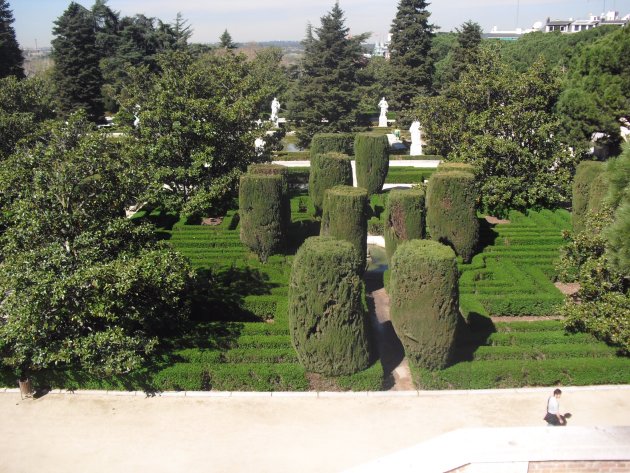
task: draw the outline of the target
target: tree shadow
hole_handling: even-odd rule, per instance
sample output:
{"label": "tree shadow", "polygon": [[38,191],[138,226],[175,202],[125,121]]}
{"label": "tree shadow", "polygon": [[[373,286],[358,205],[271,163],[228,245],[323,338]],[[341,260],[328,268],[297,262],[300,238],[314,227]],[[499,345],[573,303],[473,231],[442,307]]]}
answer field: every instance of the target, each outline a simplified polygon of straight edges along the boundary
{"label": "tree shadow", "polygon": [[307,220],[300,220],[291,223],[288,229],[287,241],[285,249],[287,254],[295,254],[299,248],[307,238],[320,235],[320,221],[309,219]]}
{"label": "tree shadow", "polygon": [[491,224],[484,218],[478,218],[479,224],[479,239],[476,250],[475,254],[481,253],[486,247],[494,245],[497,237],[498,237],[498,233],[494,230],[495,224]]}
{"label": "tree shadow", "polygon": [[496,327],[490,318],[472,311],[468,316],[467,320],[460,316],[456,330],[455,342],[449,365],[453,365],[461,362],[473,360],[475,351],[481,346],[486,345],[488,339],[492,333],[496,332]]}

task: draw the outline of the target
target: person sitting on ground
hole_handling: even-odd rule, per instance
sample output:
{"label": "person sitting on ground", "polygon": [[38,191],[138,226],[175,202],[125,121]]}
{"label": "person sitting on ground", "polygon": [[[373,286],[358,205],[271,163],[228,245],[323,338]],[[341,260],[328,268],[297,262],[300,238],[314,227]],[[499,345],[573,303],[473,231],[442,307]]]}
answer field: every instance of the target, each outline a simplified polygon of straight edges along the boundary
{"label": "person sitting on ground", "polygon": [[559,399],[562,393],[561,389],[555,389],[552,396],[548,398],[547,407],[547,413],[544,419],[549,425],[558,426],[565,426],[567,423],[564,415],[560,415]]}

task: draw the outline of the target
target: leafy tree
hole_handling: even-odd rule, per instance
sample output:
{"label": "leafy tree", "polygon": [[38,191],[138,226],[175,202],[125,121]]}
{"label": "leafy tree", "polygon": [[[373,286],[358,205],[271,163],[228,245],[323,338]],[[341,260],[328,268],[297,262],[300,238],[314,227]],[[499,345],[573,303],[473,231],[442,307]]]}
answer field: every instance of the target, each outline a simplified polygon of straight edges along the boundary
{"label": "leafy tree", "polygon": [[368,37],[363,34],[348,37],[349,29],[345,25],[344,14],[337,1],[331,11],[321,18],[321,26],[315,29],[315,36],[309,24],[303,44],[305,48],[300,75],[295,85],[289,111],[290,117],[303,127],[298,133],[299,145],[307,148],[314,133],[326,132],[349,131],[356,121],[356,111],[358,99],[355,89],[357,82],[357,72],[362,66],[362,56],[361,43]]}
{"label": "leafy tree", "polygon": [[75,2],[71,2],[68,8],[56,21],[53,30],[55,37],[52,41],[55,64],[54,75],[58,90],[58,96],[61,114],[66,115],[81,108],[86,110],[90,119],[95,120],[103,115],[103,104],[101,96],[101,88],[104,83],[99,65],[100,56],[96,43],[96,34],[94,26],[94,18],[91,12]]}
{"label": "leafy tree", "polygon": [[21,376],[43,369],[77,368],[102,375],[127,373],[136,368],[155,350],[161,333],[186,317],[187,309],[182,295],[189,283],[190,268],[181,256],[156,242],[151,227],[136,224],[121,216],[137,182],[133,170],[140,164],[122,161],[105,136],[94,133],[84,114],[72,114],[66,122],[56,123],[34,148],[13,154],[10,167],[3,168],[0,178],[3,185],[10,184],[18,190],[6,209],[8,227],[3,235],[0,269],[0,355],[3,364],[13,367]]}
{"label": "leafy tree", "polygon": [[233,41],[231,36],[227,29],[225,29],[225,30],[220,37],[220,48],[227,50],[233,50],[237,48],[237,46]]}
{"label": "leafy tree", "polygon": [[212,55],[195,58],[187,51],[171,51],[158,56],[159,73],[149,76],[145,66],[132,71],[132,80],[125,86],[119,98],[122,108],[121,119],[127,118],[130,124],[134,113],[139,113],[139,126],[134,132],[138,142],[135,151],[153,168],[150,188],[146,199],[166,209],[172,209],[190,215],[206,215],[212,212],[220,213],[235,195],[239,176],[250,163],[266,159],[265,155],[256,155],[254,140],[265,133],[265,128],[255,124],[260,109],[268,104],[274,86],[253,72],[258,70],[242,55]]}
{"label": "leafy tree", "polygon": [[434,35],[435,26],[429,23],[430,14],[427,8],[429,3],[424,0],[400,0],[397,11],[390,30],[392,35],[390,46],[391,56],[390,60],[393,73],[392,96],[392,105],[400,110],[410,107],[413,98],[419,95],[431,93],[432,89],[432,79],[434,71],[434,64],[431,54],[432,42]]}
{"label": "leafy tree", "polygon": [[523,209],[553,206],[567,201],[570,194],[570,182],[576,158],[564,144],[553,138],[559,134],[560,124],[553,111],[560,89],[557,78],[542,61],[535,64],[526,74],[517,74],[502,63],[496,51],[482,49],[479,61],[462,74],[459,81],[452,84],[438,97],[420,97],[415,103],[414,113],[420,120],[433,153],[445,156],[452,160],[469,162],[475,165],[481,180],[482,204],[486,211],[505,216],[510,209]]}
{"label": "leafy tree", "polygon": [[23,63],[24,59],[18,43],[15,36],[15,32],[12,26],[14,19],[8,0],[0,0],[0,78],[13,75],[19,78],[24,78]]}
{"label": "leafy tree", "polygon": [[469,20],[461,25],[457,30],[457,39],[452,48],[450,58],[449,66],[446,72],[443,76],[443,87],[447,84],[458,80],[463,71],[472,64],[476,63],[479,58],[479,52],[482,39],[482,30],[479,24]]}

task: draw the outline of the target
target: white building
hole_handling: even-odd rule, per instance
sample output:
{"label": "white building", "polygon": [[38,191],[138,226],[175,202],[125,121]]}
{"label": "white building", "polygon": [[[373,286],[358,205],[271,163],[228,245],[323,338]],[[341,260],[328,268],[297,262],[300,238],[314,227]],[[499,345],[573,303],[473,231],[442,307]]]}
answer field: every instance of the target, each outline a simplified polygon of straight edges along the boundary
{"label": "white building", "polygon": [[591,29],[596,27],[609,25],[614,26],[624,26],[630,22],[630,13],[622,18],[619,16],[619,12],[613,11],[609,11],[600,15],[591,14],[588,19],[579,19],[575,20],[571,18],[567,20],[551,20],[548,18],[545,25],[545,31],[546,33],[558,31],[562,33],[575,33]]}

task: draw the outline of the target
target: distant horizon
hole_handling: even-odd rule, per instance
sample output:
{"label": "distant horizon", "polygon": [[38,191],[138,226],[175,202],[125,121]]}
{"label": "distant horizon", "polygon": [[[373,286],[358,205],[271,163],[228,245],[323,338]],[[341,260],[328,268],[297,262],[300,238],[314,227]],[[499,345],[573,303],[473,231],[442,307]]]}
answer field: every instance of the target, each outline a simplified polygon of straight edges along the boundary
{"label": "distant horizon", "polygon": [[[190,42],[206,44],[218,42],[221,34],[227,29],[235,42],[242,44],[254,42],[299,41],[304,38],[307,24],[311,23],[315,27],[320,26],[320,18],[329,12],[334,4],[334,0],[306,0],[296,4],[278,0],[271,0],[261,3],[245,0],[215,0],[211,6],[203,0],[181,0],[174,2],[167,0],[109,0],[108,5],[123,16],[142,14],[172,23],[179,11],[194,31]],[[544,22],[548,17],[552,19],[588,18],[589,14],[600,14],[610,10],[618,11],[622,17],[630,13],[630,0],[442,0],[429,5],[430,22],[439,27],[438,32],[453,31],[468,20],[479,23],[484,32],[490,32],[495,26],[500,30],[528,29],[537,21]],[[19,44],[23,49],[48,48],[52,39],[53,22],[66,10],[70,2],[66,0],[12,0],[8,0],[15,19],[14,27]],[[373,43],[385,40],[397,10],[398,0],[340,0],[340,6],[345,14],[346,26],[350,28],[351,34],[372,33],[368,41]],[[88,8],[92,6],[94,1],[80,0],[76,2]]]}

